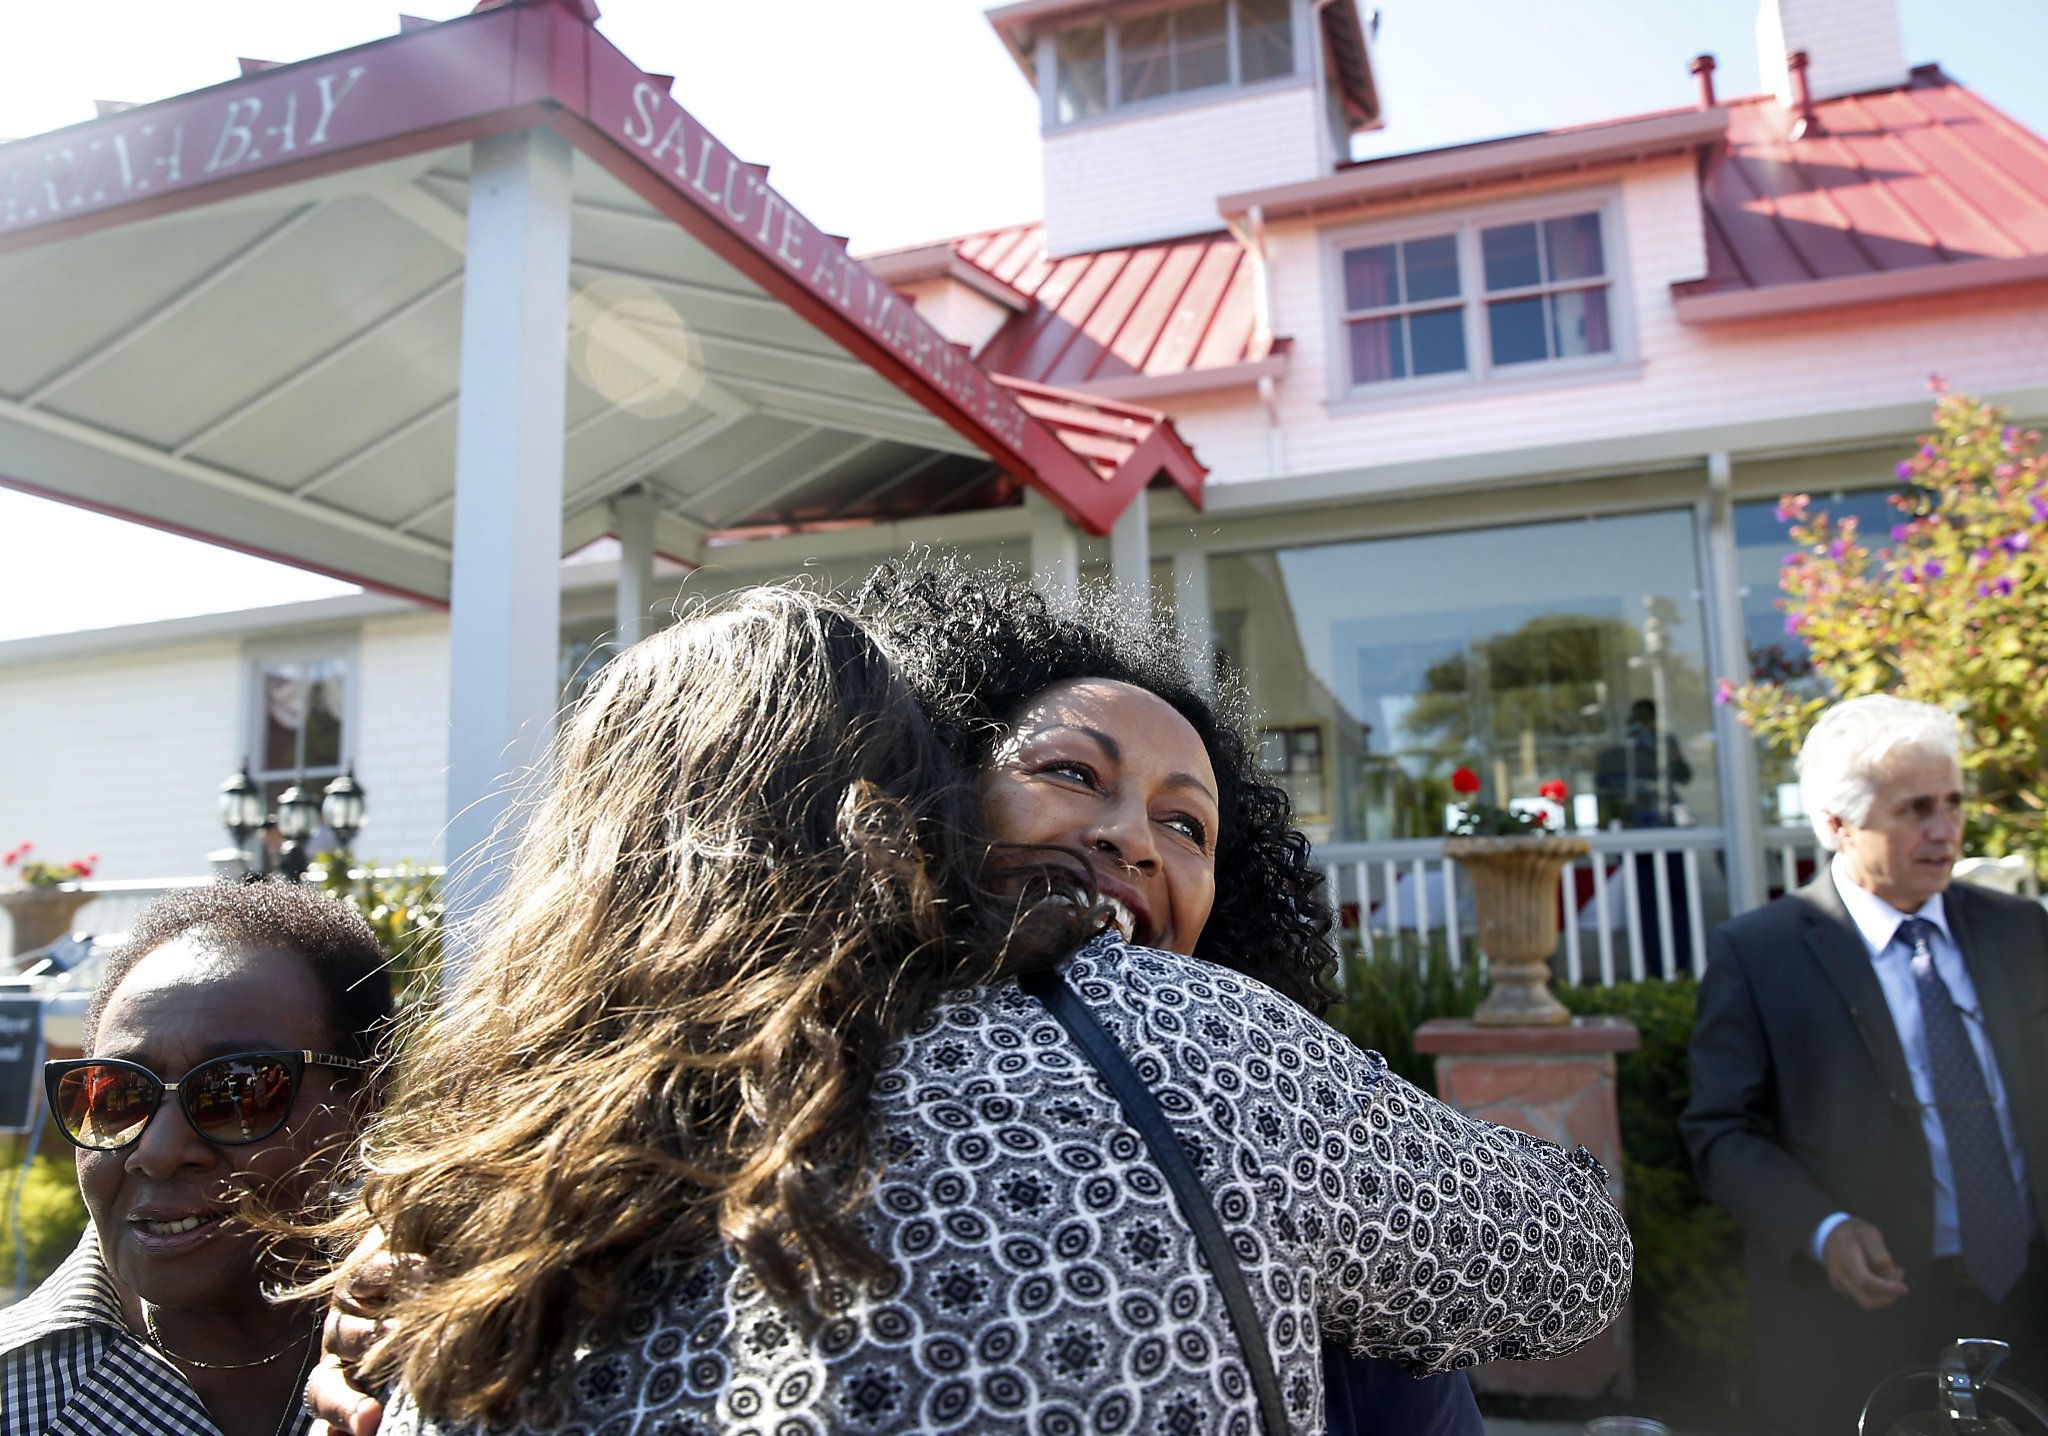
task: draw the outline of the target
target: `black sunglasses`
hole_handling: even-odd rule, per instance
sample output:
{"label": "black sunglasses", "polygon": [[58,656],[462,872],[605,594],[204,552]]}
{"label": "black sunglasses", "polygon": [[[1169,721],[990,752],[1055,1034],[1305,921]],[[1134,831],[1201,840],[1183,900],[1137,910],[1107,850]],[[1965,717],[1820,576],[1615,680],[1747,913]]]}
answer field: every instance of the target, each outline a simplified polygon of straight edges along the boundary
{"label": "black sunglasses", "polygon": [[196,1064],[178,1082],[166,1082],[144,1066],[120,1059],[88,1058],[48,1061],[43,1071],[51,1111],[63,1135],[76,1147],[100,1151],[120,1150],[138,1140],[168,1092],[173,1092],[196,1134],[217,1145],[243,1145],[261,1141],[276,1132],[289,1117],[303,1070],[308,1064],[361,1072],[367,1064],[347,1058],[298,1049],[229,1054]]}

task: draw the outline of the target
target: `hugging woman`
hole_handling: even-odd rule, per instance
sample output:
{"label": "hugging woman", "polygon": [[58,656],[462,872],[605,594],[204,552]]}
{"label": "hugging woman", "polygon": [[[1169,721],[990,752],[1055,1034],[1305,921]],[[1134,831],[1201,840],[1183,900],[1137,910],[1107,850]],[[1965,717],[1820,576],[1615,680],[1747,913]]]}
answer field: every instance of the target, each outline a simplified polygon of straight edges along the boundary
{"label": "hugging woman", "polygon": [[[848,613],[804,595],[760,590],[636,646],[609,665],[562,731],[551,789],[529,822],[499,907],[441,1023],[410,1053],[393,1102],[370,1137],[360,1225],[380,1224],[407,1266],[367,1375],[397,1381],[385,1430],[825,1431],[1268,1430],[1236,1327],[1161,1166],[1063,1026],[1024,985],[1054,971],[1146,1079],[1230,1239],[1291,1426],[1320,1425],[1322,1339],[1428,1371],[1567,1351],[1606,1326],[1627,1296],[1630,1249],[1595,1162],[1442,1108],[1264,984],[1209,961],[1125,944],[1091,904],[989,890],[980,804],[884,648]],[[1188,759],[1170,831],[1221,825],[1217,776]],[[1123,902],[1122,922],[1159,937],[1162,917]]]}

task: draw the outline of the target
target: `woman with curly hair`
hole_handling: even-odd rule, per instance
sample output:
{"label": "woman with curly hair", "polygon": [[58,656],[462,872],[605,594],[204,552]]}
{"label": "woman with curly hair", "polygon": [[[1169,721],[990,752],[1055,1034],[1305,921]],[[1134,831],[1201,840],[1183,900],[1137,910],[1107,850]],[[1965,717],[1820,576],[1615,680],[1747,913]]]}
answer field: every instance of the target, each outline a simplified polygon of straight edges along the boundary
{"label": "woman with curly hair", "polygon": [[[1258,979],[1320,1015],[1334,997],[1327,980],[1335,962],[1325,878],[1292,818],[1288,794],[1262,775],[1234,704],[1209,698],[1193,685],[1170,629],[1132,624],[1109,594],[1062,613],[1040,591],[1001,572],[942,565],[901,568],[881,568],[863,587],[858,603],[872,626],[896,651],[921,704],[960,759],[982,774],[985,819],[992,841],[1055,847],[1114,858],[1096,878],[1099,891],[1131,894],[1119,913],[1127,940],[1193,955]],[[1332,1433],[1390,1432],[1408,1436],[1476,1436],[1484,1428],[1466,1376],[1456,1371],[1414,1380],[1394,1361],[1356,1359],[1336,1345],[1325,1349],[1326,1424]],[[1147,777],[1170,778],[1138,741],[1145,732],[1171,732],[1176,716],[1200,743],[1218,780],[1216,828],[1207,852],[1173,839],[1176,795],[1167,782],[1159,839],[1148,843],[1141,824],[1119,823],[1118,788],[1142,799]],[[1213,895],[1200,920],[1188,921],[1191,892]],[[1130,851],[1131,832],[1139,833],[1142,851]]]}
{"label": "woman with curly hair", "polygon": [[[857,1432],[1284,1429],[1317,1424],[1324,1336],[1431,1371],[1568,1350],[1604,1327],[1627,1296],[1630,1249],[1594,1161],[1445,1110],[1267,988],[1221,966],[1099,935],[1091,876],[1116,876],[1086,851],[990,864],[981,800],[881,643],[843,609],[805,595],[761,590],[637,645],[607,667],[561,733],[551,779],[469,971],[437,1025],[414,1047],[368,1150],[358,1229],[383,1228],[401,1273],[367,1377],[396,1383],[385,1431]],[[1161,726],[1143,758],[1158,840],[1215,848],[1224,785],[1192,731]],[[1113,1093],[1099,1037],[1156,1091],[1151,1120]],[[1178,919],[1111,905],[1120,925],[1191,936]]]}

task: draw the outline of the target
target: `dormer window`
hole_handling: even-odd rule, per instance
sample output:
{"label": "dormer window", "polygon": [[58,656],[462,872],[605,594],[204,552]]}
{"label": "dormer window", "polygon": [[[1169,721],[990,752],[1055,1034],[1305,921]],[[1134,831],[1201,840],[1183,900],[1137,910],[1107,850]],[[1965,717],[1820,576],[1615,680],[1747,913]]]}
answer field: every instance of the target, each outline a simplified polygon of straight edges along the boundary
{"label": "dormer window", "polygon": [[1625,347],[1618,341],[1611,203],[1581,199],[1534,210],[1525,205],[1451,221],[1440,219],[1338,234],[1331,239],[1338,330],[1336,394],[1361,394],[1399,383],[1468,381],[1555,368],[1612,363]]}
{"label": "dormer window", "polygon": [[1053,35],[1053,123],[1062,125],[1138,106],[1152,107],[1199,92],[1285,79],[1295,73],[1295,33],[1291,0],[1202,0],[1198,3],[1138,10],[1111,20],[1063,28]]}

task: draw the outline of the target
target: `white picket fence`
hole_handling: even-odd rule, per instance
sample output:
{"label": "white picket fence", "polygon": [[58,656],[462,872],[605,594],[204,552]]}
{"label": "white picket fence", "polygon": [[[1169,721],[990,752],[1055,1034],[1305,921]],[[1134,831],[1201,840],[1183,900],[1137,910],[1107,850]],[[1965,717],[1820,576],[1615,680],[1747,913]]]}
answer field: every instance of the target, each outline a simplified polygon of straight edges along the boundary
{"label": "white picket fence", "polygon": [[[1721,829],[1694,828],[1586,832],[1592,853],[1568,865],[1559,878],[1561,976],[1566,982],[1606,984],[1701,972],[1706,959],[1706,934],[1730,915],[1726,874],[1726,837]],[[1424,949],[1439,944],[1454,965],[1485,960],[1478,949],[1472,891],[1454,862],[1443,856],[1441,839],[1326,844],[1317,849],[1346,930],[1369,953],[1401,935]],[[1795,888],[1811,877],[1818,847],[1807,829],[1776,829],[1766,834],[1766,872],[1775,892]]]}

